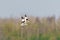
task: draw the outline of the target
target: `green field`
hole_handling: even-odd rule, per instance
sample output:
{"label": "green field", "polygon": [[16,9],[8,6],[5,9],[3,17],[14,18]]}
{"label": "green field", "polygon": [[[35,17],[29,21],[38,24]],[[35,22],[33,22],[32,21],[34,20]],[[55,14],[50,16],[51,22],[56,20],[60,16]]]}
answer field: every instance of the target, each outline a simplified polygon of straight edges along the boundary
{"label": "green field", "polygon": [[31,21],[27,23],[29,25],[25,26],[23,27],[25,28],[21,29],[21,26],[20,23],[21,25],[20,21],[21,23],[20,19],[8,18],[10,19],[4,19],[0,18],[0,40],[60,40],[60,19],[57,19],[56,22],[54,17],[50,17],[48,21],[48,19],[44,17],[44,18],[33,17],[29,19]]}

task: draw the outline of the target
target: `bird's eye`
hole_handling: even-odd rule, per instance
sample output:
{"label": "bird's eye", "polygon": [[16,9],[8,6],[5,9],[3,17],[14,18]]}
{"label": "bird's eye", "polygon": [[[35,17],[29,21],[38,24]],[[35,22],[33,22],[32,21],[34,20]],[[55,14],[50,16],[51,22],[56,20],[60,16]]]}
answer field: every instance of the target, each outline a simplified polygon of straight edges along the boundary
{"label": "bird's eye", "polygon": [[28,20],[27,18],[26,20]]}

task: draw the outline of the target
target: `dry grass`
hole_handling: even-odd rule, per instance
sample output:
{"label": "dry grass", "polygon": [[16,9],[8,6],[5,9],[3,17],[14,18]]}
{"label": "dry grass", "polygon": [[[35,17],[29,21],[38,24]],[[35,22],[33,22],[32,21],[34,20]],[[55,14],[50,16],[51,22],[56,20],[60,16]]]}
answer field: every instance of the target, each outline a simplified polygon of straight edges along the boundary
{"label": "dry grass", "polygon": [[[11,18],[7,19],[1,19],[0,17],[0,40],[60,40],[60,21],[59,18],[56,22],[55,20],[55,17],[43,18],[34,17],[36,18],[33,17],[32,19],[30,16],[30,21],[27,26],[24,27],[24,29],[21,29],[20,23],[21,25],[20,20],[21,19],[15,19]],[[22,32],[22,33],[21,34],[21,32]]]}

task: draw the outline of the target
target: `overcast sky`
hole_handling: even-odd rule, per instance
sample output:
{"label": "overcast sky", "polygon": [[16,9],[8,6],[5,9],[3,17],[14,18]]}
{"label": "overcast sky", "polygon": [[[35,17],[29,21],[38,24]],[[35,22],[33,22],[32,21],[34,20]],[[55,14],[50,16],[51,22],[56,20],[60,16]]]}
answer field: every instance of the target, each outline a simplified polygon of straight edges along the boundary
{"label": "overcast sky", "polygon": [[9,16],[17,17],[18,16],[19,17],[21,15],[25,14],[25,13],[29,15],[38,16],[42,17],[45,16],[50,16],[55,14],[57,18],[59,15],[60,17],[60,0],[0,0],[0,17],[4,17],[2,18],[7,17],[11,17]]}

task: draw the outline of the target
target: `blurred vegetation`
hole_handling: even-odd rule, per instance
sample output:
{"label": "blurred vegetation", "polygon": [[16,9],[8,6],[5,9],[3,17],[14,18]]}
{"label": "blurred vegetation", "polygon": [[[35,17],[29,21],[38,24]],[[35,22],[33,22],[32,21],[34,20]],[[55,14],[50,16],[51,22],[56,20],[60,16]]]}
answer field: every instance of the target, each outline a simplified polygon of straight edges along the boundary
{"label": "blurred vegetation", "polygon": [[16,18],[8,18],[10,19],[6,18],[4,19],[0,18],[0,40],[60,40],[60,19],[59,17],[56,21],[55,16],[50,16],[52,17],[45,17],[41,18],[37,17],[31,17],[29,18],[29,22],[27,24],[29,25],[25,26],[23,27],[25,28],[21,29],[22,28],[20,24],[21,24],[21,22],[19,18],[15,19]]}

